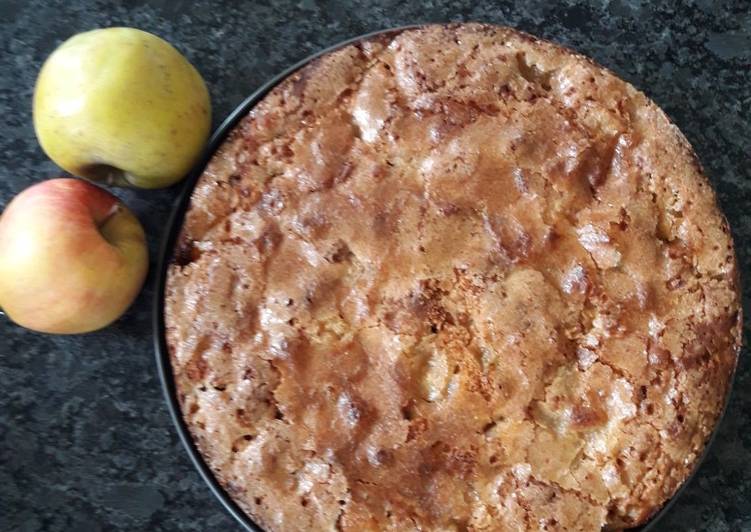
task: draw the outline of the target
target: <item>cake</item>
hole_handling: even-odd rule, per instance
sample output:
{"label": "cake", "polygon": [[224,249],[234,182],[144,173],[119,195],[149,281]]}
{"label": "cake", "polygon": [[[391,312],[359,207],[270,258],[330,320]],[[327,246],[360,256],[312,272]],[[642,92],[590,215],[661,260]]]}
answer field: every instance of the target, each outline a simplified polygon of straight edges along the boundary
{"label": "cake", "polygon": [[731,237],[712,190],[687,140],[651,100],[615,75],[574,52],[508,28],[477,24],[423,26],[370,37],[317,58],[278,84],[234,128],[196,183],[168,272],[165,311],[167,341],[182,415],[206,463],[231,498],[264,530],[421,531],[616,530],[646,523],[692,473],[723,408],[736,362],[741,333],[738,275]]}

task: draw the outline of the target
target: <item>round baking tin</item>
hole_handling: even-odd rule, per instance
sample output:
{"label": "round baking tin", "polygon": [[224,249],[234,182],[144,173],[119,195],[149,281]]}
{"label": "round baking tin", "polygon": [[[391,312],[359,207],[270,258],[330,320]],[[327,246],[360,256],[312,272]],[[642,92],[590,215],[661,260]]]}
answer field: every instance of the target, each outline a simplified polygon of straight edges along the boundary
{"label": "round baking tin", "polygon": [[[290,75],[323,55],[359,41],[378,36],[419,27],[421,25],[408,25],[376,31],[351,38],[317,52],[302,60],[270,79],[238,105],[214,132],[200,160],[187,176],[173,208],[160,246],[157,270],[156,287],[153,304],[153,332],[157,369],[169,411],[181,441],[195,467],[212,492],[230,514],[248,531],[263,532],[262,528],[245,513],[220,484],[198,450],[183,417],[176,390],[169,352],[166,343],[166,332],[164,314],[164,301],[167,271],[172,259],[176,242],[195,186],[211,158],[240,120],[278,84]],[[644,525],[628,530],[642,532],[656,532],[658,523],[663,518],[693,479],[707,455],[716,435],[726,410],[736,371],[731,376],[723,409],[710,437],[692,472],[671,498]]]}

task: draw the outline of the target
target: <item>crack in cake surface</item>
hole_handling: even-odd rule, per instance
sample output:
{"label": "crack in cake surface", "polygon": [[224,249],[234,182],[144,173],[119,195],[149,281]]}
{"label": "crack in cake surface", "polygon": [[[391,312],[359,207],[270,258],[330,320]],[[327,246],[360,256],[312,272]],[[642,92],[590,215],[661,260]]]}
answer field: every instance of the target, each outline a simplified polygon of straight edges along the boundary
{"label": "crack in cake surface", "polygon": [[199,180],[186,218],[177,260],[169,269],[166,306],[167,334],[183,413],[203,455],[233,498],[268,530],[595,530],[636,525],[651,516],[689,475],[722,407],[739,344],[739,310],[735,263],[727,227],[687,143],[657,107],[630,86],[580,56],[512,30],[468,24],[408,30],[330,53],[279,84],[235,129]]}

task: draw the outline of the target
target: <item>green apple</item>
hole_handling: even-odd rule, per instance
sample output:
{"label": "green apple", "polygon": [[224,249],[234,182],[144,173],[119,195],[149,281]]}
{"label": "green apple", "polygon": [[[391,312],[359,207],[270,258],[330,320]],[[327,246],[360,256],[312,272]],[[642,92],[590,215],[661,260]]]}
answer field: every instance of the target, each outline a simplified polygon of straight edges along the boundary
{"label": "green apple", "polygon": [[86,181],[62,178],[45,181],[28,188],[14,198],[0,216],[0,308],[16,323],[35,331],[64,334],[89,332],[104,327],[119,317],[130,305],[142,287],[148,268],[148,253],[144,232],[137,218],[112,194]]}
{"label": "green apple", "polygon": [[90,31],[73,36],[58,47],[45,62],[37,78],[33,103],[34,127],[42,148],[60,167],[75,175],[112,184],[145,188],[158,188],[171,185],[185,176],[200,155],[210,131],[211,115],[209,94],[201,76],[182,54],[161,38],[140,30],[129,28],[109,28]]}

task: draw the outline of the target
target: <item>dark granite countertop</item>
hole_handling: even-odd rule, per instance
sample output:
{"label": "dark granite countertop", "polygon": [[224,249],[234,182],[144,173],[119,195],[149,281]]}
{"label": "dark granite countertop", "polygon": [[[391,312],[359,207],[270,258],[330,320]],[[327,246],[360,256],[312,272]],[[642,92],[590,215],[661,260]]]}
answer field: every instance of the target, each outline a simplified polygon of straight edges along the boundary
{"label": "dark granite countertop", "polygon": [[[77,32],[103,26],[128,25],[151,31],[167,39],[190,58],[208,81],[213,100],[215,125],[267,78],[318,49],[368,31],[415,22],[473,20],[510,25],[569,46],[589,55],[644,91],[661,105],[691,140],[713,183],[733,229],[746,285],[743,304],[749,309],[751,206],[751,2],[698,0],[683,4],[637,0],[478,2],[470,0],[383,1],[298,0],[255,5],[250,2],[165,0],[159,1],[1,0],[0,5],[0,208],[27,185],[59,173],[37,145],[31,123],[31,97],[34,80],[42,61],[62,40]],[[113,326],[91,335],[62,337],[34,334],[0,319],[0,530],[82,532],[112,530],[240,530],[194,471],[170,421],[156,373],[151,340],[152,275],[133,308]],[[751,531],[751,360],[744,349],[731,402],[710,455],[687,490],[662,523],[659,530]],[[178,188],[159,191],[121,191],[117,192],[138,215],[148,232],[153,266],[165,221]]]}

